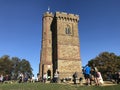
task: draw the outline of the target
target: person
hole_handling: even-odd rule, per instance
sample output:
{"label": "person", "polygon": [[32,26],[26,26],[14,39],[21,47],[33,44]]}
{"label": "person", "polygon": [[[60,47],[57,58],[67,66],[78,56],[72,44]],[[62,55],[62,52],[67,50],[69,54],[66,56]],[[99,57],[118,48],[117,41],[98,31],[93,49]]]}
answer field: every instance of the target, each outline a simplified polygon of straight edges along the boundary
{"label": "person", "polygon": [[28,80],[28,75],[26,74],[25,73],[24,82],[27,82]]}
{"label": "person", "polygon": [[90,69],[89,65],[86,65],[84,69],[84,75],[85,73],[84,77],[85,75],[86,85],[88,85],[89,87],[90,83],[90,75],[91,67]]}
{"label": "person", "polygon": [[117,80],[118,72],[115,72],[113,75],[113,81],[114,79],[113,83],[117,83]]}
{"label": "person", "polygon": [[47,77],[47,73],[44,73],[43,78],[43,82],[46,83]]}
{"label": "person", "polygon": [[95,84],[98,86],[103,84],[104,83],[103,80],[101,73],[98,71],[97,67],[94,66],[94,74]]}
{"label": "person", "polygon": [[0,76],[0,82],[3,82],[4,80],[4,78],[2,74]]}
{"label": "person", "polygon": [[78,77],[77,73],[76,71],[73,75],[73,78],[74,84],[77,84],[76,81]]}
{"label": "person", "polygon": [[57,71],[54,73],[54,82],[57,83],[58,83],[59,75],[59,71],[55,70]]}
{"label": "person", "polygon": [[93,73],[95,84],[96,85],[98,86],[99,84],[99,78],[98,80],[99,76],[99,75],[97,67],[96,67],[94,63],[92,67],[93,69]]}
{"label": "person", "polygon": [[100,72],[98,70],[97,72],[97,76],[98,84],[96,85],[100,85],[104,84],[102,76]]}
{"label": "person", "polygon": [[90,85],[92,85],[95,79],[94,78],[94,73],[95,73],[93,68],[91,68],[90,75]]}
{"label": "person", "polygon": [[120,82],[120,71],[118,71],[117,78],[117,84],[119,84]]}
{"label": "person", "polygon": [[17,82],[21,83],[23,79],[23,74],[21,72],[19,76],[19,81]]}
{"label": "person", "polygon": [[31,82],[35,83],[33,82],[35,82],[35,78],[33,74],[32,77]]}

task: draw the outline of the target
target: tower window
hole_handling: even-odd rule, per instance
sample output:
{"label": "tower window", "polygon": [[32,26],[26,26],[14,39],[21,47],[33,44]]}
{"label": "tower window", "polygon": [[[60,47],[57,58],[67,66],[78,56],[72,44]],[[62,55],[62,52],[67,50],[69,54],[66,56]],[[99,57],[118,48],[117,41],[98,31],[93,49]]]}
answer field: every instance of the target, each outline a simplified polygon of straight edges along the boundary
{"label": "tower window", "polygon": [[65,33],[69,35],[73,34],[72,33],[72,29],[71,31],[70,26],[66,25],[68,26],[65,28]]}
{"label": "tower window", "polygon": [[71,34],[71,32],[70,28],[66,28],[65,32],[67,33],[65,34]]}

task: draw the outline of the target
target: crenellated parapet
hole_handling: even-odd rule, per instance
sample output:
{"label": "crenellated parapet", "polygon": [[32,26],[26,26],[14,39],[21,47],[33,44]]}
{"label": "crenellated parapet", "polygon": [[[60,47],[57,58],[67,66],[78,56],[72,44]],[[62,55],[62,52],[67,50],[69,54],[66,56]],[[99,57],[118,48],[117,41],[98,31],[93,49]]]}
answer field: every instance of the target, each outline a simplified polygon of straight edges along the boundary
{"label": "crenellated parapet", "polygon": [[67,21],[74,22],[78,22],[79,20],[79,15],[74,14],[70,14],[63,12],[57,12],[54,14],[51,12],[46,12],[45,14],[44,12],[43,18],[46,17],[52,17],[53,18],[54,17],[58,19],[59,20]]}
{"label": "crenellated parapet", "polygon": [[66,21],[77,22],[79,21],[79,15],[71,14],[70,14],[63,12],[57,12],[56,11],[55,16],[57,19]]}
{"label": "crenellated parapet", "polygon": [[54,17],[54,14],[51,12],[48,12],[44,13],[43,17]]}

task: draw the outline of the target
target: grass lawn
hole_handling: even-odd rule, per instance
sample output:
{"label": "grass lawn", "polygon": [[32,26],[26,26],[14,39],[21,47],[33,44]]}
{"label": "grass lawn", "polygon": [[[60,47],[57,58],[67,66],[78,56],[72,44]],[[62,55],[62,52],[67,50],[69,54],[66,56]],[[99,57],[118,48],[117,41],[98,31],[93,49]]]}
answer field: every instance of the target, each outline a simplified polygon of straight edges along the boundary
{"label": "grass lawn", "polygon": [[74,85],[70,85],[66,84],[68,85],[64,84],[55,84],[49,83],[51,84],[37,83],[22,83],[18,84],[19,83],[15,84],[0,84],[0,90],[120,90],[120,85],[106,86],[84,86]]}

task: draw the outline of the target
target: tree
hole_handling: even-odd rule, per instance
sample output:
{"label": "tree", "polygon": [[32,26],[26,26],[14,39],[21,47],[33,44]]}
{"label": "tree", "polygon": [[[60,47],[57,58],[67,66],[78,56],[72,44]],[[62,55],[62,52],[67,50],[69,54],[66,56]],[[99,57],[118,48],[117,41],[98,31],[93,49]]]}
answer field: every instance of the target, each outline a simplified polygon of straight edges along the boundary
{"label": "tree", "polygon": [[12,61],[11,63],[10,59],[8,55],[5,55],[1,57],[0,60],[0,73],[4,75],[11,75],[11,72],[13,68],[12,65],[13,67]]}
{"label": "tree", "polygon": [[32,69],[29,62],[25,59],[21,59],[23,60],[20,62],[20,72],[24,73],[25,74],[29,74],[31,77],[32,73]]}
{"label": "tree", "polygon": [[92,68],[92,65],[95,64],[98,69],[102,74],[104,79],[108,78],[107,77],[107,75],[106,77],[107,73],[111,73],[112,74],[119,71],[120,69],[120,56],[118,56],[113,53],[105,52],[100,53],[96,58],[95,56],[95,58],[90,60],[88,63]]}
{"label": "tree", "polygon": [[19,74],[19,73],[28,74],[30,76],[32,76],[32,69],[30,64],[28,60],[24,59],[22,59],[22,60],[17,57],[13,57],[11,58],[7,55],[3,55],[5,56],[0,57],[0,74],[7,75],[11,76],[13,80],[14,79],[18,79],[17,78]]}
{"label": "tree", "polygon": [[12,79],[17,79],[20,69],[19,68],[20,64],[19,66],[21,60],[17,57],[12,57],[11,62],[12,60],[13,66],[12,75]]}

